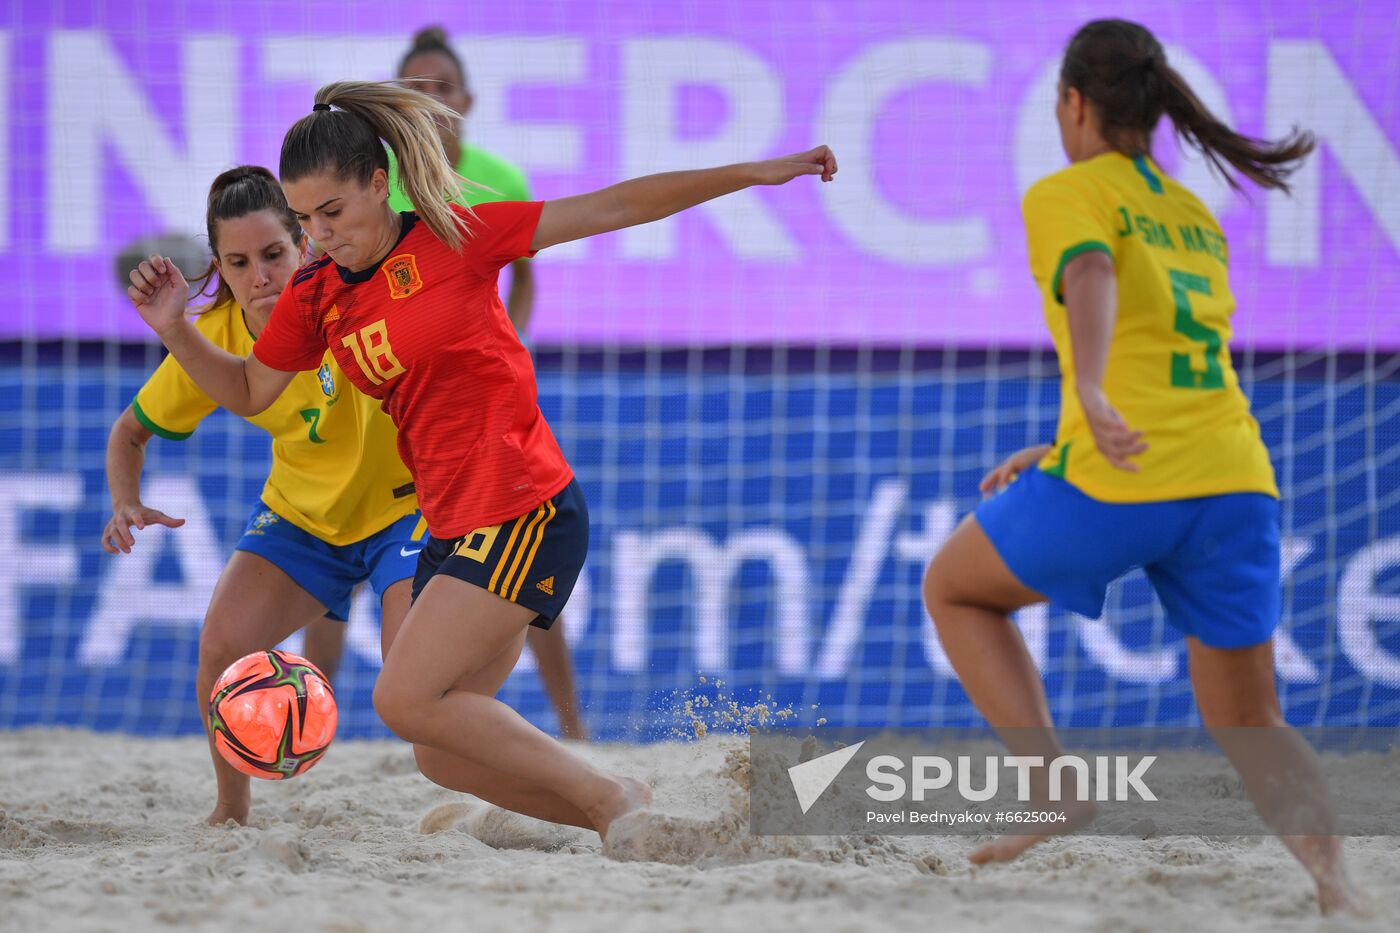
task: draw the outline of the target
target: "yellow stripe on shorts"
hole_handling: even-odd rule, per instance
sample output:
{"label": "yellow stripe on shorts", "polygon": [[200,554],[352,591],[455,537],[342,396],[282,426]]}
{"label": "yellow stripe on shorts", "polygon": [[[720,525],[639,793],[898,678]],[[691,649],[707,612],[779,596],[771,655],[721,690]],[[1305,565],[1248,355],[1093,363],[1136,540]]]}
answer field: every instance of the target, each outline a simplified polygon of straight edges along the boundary
{"label": "yellow stripe on shorts", "polygon": [[[499,595],[508,599],[514,599],[509,594],[511,586],[511,581],[515,578],[521,562],[527,551],[533,552],[532,543],[539,528],[547,516],[547,508],[551,505],[547,502],[540,506],[536,514],[532,517],[513,559],[499,590],[494,591]],[[538,546],[535,542],[534,549]]]}
{"label": "yellow stripe on shorts", "polygon": [[511,553],[524,522],[523,518],[516,520],[513,524],[510,535],[504,547],[496,568],[488,584],[488,591],[497,592],[497,586],[502,572],[508,563]]}
{"label": "yellow stripe on shorts", "polygon": [[550,500],[543,503],[548,510],[548,513],[539,525],[528,555],[509,598],[513,601],[517,599],[523,584],[533,564],[536,554],[546,532],[547,526],[557,513],[557,509]]}

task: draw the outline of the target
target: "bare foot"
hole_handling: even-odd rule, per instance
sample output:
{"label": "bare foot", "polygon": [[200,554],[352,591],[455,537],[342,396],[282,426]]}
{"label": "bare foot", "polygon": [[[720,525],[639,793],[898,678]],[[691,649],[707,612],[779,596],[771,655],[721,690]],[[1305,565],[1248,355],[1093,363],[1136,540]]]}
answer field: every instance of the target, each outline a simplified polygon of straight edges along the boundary
{"label": "bare foot", "polygon": [[1064,812],[1066,819],[1049,825],[1055,827],[1048,832],[1035,834],[1006,834],[987,844],[975,849],[968,858],[974,865],[982,865],[992,862],[1006,862],[1014,859],[1031,847],[1052,837],[1069,834],[1091,823],[1096,816],[1097,808],[1091,801],[1077,801],[1039,808]]}
{"label": "bare foot", "polygon": [[1369,917],[1370,913],[1357,899],[1349,884],[1344,877],[1339,876],[1328,880],[1318,879],[1317,893],[1320,911],[1325,916],[1346,916]]}
{"label": "bare foot", "polygon": [[652,799],[652,791],[648,785],[637,779],[625,777],[615,777],[616,785],[614,792],[604,801],[587,812],[601,838],[606,841],[608,829],[614,821],[627,814],[650,806]]}
{"label": "bare foot", "polygon": [[234,804],[218,802],[206,821],[209,826],[220,826],[231,820],[240,825],[247,825],[250,807],[250,803],[246,802],[239,804]]}

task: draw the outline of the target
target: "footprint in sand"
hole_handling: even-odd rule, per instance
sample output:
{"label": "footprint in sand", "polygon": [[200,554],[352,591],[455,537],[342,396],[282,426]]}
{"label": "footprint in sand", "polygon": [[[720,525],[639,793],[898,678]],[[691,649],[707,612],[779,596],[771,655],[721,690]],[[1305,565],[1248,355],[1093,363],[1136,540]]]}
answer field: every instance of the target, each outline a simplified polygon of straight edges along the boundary
{"label": "footprint in sand", "polygon": [[22,821],[8,816],[4,810],[0,810],[0,850],[9,850],[20,851],[40,848],[56,841],[46,833],[29,827]]}
{"label": "footprint in sand", "polygon": [[425,815],[420,822],[419,832],[426,835],[435,834],[453,828],[473,809],[473,805],[463,802],[452,802],[436,806]]}
{"label": "footprint in sand", "polygon": [[258,841],[257,850],[262,856],[284,867],[294,873],[300,873],[306,870],[311,861],[311,852],[305,841],[294,831],[279,829],[264,833]]}
{"label": "footprint in sand", "polygon": [[424,834],[434,834],[453,829],[466,833],[494,849],[554,851],[581,841],[584,832],[576,828],[544,822],[487,804],[458,801],[439,805],[424,816],[420,822],[419,831]]}

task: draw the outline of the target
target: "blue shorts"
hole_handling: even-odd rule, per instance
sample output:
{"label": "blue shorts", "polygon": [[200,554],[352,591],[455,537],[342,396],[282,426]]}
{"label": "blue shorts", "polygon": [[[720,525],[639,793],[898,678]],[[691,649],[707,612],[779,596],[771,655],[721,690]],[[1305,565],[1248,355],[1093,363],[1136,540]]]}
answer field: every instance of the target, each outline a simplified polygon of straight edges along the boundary
{"label": "blue shorts", "polygon": [[1052,603],[1092,619],[1102,615],[1107,585],[1136,567],[1143,568],[1173,627],[1213,648],[1242,648],[1270,640],[1281,613],[1279,501],[1265,494],[1243,493],[1146,503],[1118,504],[1093,499],[1066,481],[1032,469],[976,509],[975,518],[1013,574],[1027,587],[1045,595]]}
{"label": "blue shorts", "polygon": [[360,541],[340,546],[329,544],[284,519],[260,501],[235,549],[258,555],[274,564],[326,607],[328,616],[339,621],[348,621],[353,588],[368,579],[378,598],[394,583],[414,576],[422,543],[413,539],[420,520],[419,512],[409,514],[377,533]]}

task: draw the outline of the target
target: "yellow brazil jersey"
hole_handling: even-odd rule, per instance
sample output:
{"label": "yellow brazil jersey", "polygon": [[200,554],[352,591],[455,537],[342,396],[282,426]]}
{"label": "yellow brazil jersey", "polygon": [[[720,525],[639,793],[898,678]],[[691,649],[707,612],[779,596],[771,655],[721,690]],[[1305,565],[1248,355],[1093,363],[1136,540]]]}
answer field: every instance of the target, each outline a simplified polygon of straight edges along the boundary
{"label": "yellow brazil jersey", "polygon": [[[1061,408],[1054,450],[1041,462],[1041,470],[1062,477],[1092,498],[1110,502],[1146,502],[1244,492],[1278,495],[1270,459],[1227,352],[1235,303],[1228,280],[1228,246],[1217,222],[1195,195],[1163,173],[1150,158],[1109,153],[1072,165],[1036,183],[1022,200],[1032,273],[1038,284],[1063,375]],[[1112,256],[1117,280],[1117,315],[1102,388],[1130,427],[1143,432],[1150,449],[1135,460],[1140,472],[1117,470],[1099,453],[1073,387],[1074,365],[1061,286],[1062,269],[1073,257],[1096,249]]]}
{"label": "yellow brazil jersey", "polygon": [[[247,420],[272,435],[273,462],[261,497],[268,507],[300,528],[335,546],[362,541],[418,508],[411,477],[396,451],[396,429],[377,401],[353,389],[328,350],[319,370],[297,373],[283,394],[265,411]],[[132,407],[139,421],[156,435],[173,440],[187,439],[201,421],[218,407],[170,355],[166,357],[135,397]],[[196,317],[196,327],[214,344],[240,357],[250,354],[254,339],[247,327],[240,306],[229,300]]]}

